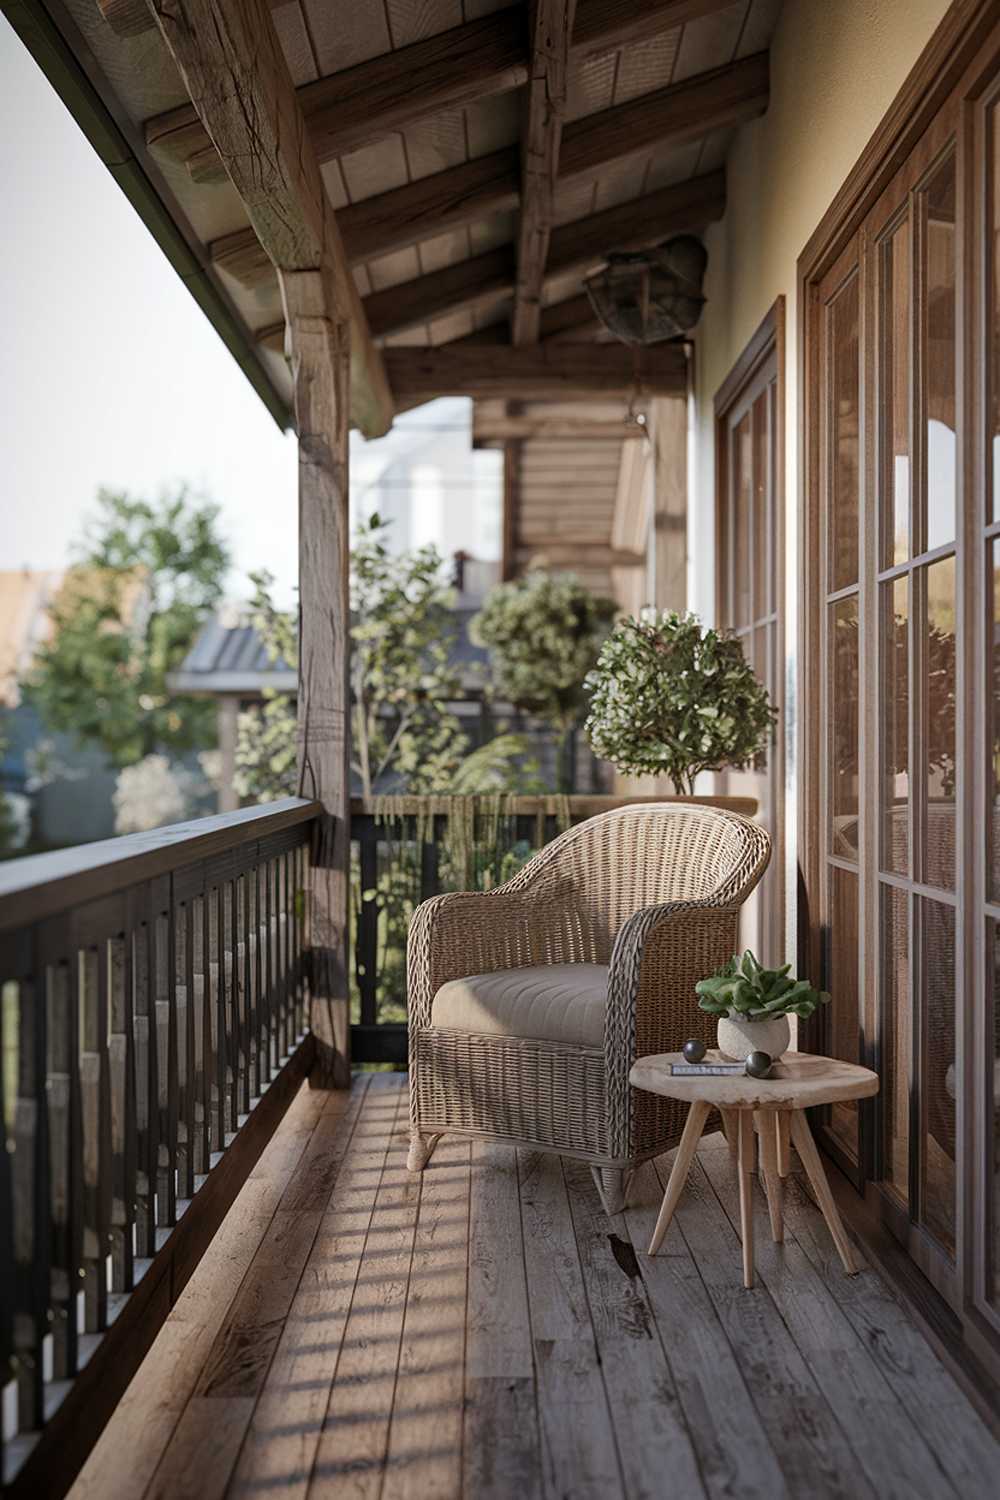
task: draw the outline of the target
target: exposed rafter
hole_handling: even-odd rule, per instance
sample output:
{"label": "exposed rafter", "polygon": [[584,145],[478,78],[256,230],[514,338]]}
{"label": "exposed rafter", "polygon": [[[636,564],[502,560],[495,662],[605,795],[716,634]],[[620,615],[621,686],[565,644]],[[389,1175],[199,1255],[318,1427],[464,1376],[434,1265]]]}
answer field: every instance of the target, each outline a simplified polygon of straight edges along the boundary
{"label": "exposed rafter", "polygon": [[199,115],[242,200],[256,235],[281,277],[314,272],[313,312],[333,324],[349,324],[351,345],[351,419],[369,436],[386,431],[393,417],[392,399],[379,350],[373,344],[316,158],[312,150],[285,60],[265,0],[151,0],[160,28]]}
{"label": "exposed rafter", "polygon": [[[642,249],[677,231],[698,229],[722,215],[725,204],[725,179],[722,170],[667,188],[556,229],[551,234],[546,276],[555,276],[597,262],[613,249]],[[434,318],[497,294],[513,291],[515,282],[515,257],[512,245],[499,248],[368,296],[363,303],[373,335],[384,336],[420,326]]]}
{"label": "exposed rafter", "polygon": [[396,348],[385,351],[386,368],[400,409],[448,395],[519,398],[525,400],[585,399],[613,393],[622,394],[639,387],[644,394],[680,394],[686,390],[687,364],[683,346],[665,343],[639,352],[618,344],[552,342],[520,347],[453,344],[431,349]]}
{"label": "exposed rafter", "polygon": [[545,266],[548,253],[567,93],[567,67],[575,0],[531,0],[529,81],[525,96],[521,145],[521,187],[514,304],[511,326],[512,340],[515,345],[537,343]]}
{"label": "exposed rafter", "polygon": [[[597,177],[605,167],[654,145],[665,147],[709,134],[711,130],[753,117],[766,109],[768,93],[768,54],[763,53],[573,123],[562,131],[559,184]],[[352,265],[508,210],[519,202],[519,153],[515,146],[376,196],[340,211],[338,217]],[[231,267],[249,287],[256,284],[267,271],[259,256],[255,265],[250,242],[230,236],[212,247],[212,253],[235,256]]]}
{"label": "exposed rafter", "polygon": [[[523,7],[518,4],[300,87],[299,96],[321,162],[373,143],[419,119],[492,95],[521,87],[529,80],[529,36]],[[732,0],[579,0],[572,53],[577,57],[660,34],[688,21],[724,8]],[[224,173],[195,112],[184,106],[151,118],[146,125],[147,144],[170,159],[185,163],[197,181],[222,180]],[[97,0],[111,23],[120,15],[124,24],[133,24],[136,0]]]}

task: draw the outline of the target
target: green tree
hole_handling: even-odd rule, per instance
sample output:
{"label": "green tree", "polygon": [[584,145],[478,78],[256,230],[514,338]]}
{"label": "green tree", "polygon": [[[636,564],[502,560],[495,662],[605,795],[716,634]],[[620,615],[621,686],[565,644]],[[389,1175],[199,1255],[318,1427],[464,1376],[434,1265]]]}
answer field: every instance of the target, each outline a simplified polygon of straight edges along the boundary
{"label": "green tree", "polygon": [[569,763],[572,731],[579,722],[587,704],[586,676],[595,664],[602,641],[618,609],[613,600],[593,594],[572,575],[532,572],[517,580],[494,587],[473,623],[473,638],[488,649],[496,692],[520,709],[552,725],[555,735],[558,791],[573,791],[573,768]]}
{"label": "green tree", "polygon": [[52,638],[38,650],[26,689],[49,728],[73,734],[78,742],[98,745],[118,767],[128,766],[157,751],[179,753],[215,743],[215,715],[213,703],[172,694],[166,676],[181,663],[204,619],[219,600],[230,554],[218,531],[218,508],[181,491],[152,502],[105,490],[100,491],[96,510],[75,550],[76,559],[51,610]]}
{"label": "green tree", "polygon": [[756,764],[766,752],[777,713],[744,656],[739,639],[705,628],[695,615],[651,609],[634,618],[621,620],[604,644],[589,683],[593,696],[586,728],[593,750],[627,774],[662,774],[670,778],[679,794],[692,793],[698,772]]}
{"label": "green tree", "polygon": [[[389,788],[415,793],[447,792],[468,793],[536,786],[523,738],[506,734],[470,754],[466,735],[447,703],[460,695],[460,685],[450,663],[455,633],[451,591],[444,581],[442,560],[433,546],[394,556],[387,547],[387,525],[377,515],[355,531],[351,563],[351,763],[365,797]],[[296,731],[294,698],[271,690],[262,705],[241,715],[237,751],[239,795],[267,800],[296,792]],[[271,659],[295,668],[298,656],[296,615],[275,608],[268,573],[254,575],[253,619]]]}

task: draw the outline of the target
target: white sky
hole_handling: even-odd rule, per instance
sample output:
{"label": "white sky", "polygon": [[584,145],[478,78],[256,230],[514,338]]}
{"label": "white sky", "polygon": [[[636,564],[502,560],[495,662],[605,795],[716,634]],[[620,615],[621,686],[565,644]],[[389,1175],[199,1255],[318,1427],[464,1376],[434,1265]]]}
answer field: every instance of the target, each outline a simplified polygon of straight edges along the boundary
{"label": "white sky", "polygon": [[[265,566],[276,575],[280,599],[290,602],[297,571],[295,438],[279,430],[227,350],[8,23],[0,15],[0,202],[4,207],[0,237],[0,569],[62,567],[100,485],[151,497],[182,481],[218,503],[236,566],[227,591],[242,595],[247,572]],[[356,477],[366,489],[383,464],[382,450],[408,445],[405,428],[467,420],[468,402],[439,402],[410,414],[382,444],[352,443]],[[431,537],[449,551],[468,540]]]}

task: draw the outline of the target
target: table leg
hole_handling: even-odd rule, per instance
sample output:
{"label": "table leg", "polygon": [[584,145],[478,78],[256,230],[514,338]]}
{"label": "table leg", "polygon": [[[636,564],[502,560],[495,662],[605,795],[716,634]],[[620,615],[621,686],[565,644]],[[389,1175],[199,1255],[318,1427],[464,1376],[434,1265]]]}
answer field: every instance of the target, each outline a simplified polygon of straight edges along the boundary
{"label": "table leg", "polygon": [[735,1160],[738,1150],[738,1112],[734,1109],[726,1107],[720,1107],[719,1111],[723,1124],[723,1129],[731,1155]]}
{"label": "table leg", "polygon": [[778,1111],[762,1109],[755,1112],[760,1141],[761,1170],[765,1183],[773,1241],[777,1243],[783,1242],[783,1182],[778,1170]]}
{"label": "table leg", "polygon": [[790,1175],[791,1167],[790,1120],[791,1112],[787,1110],[775,1111],[776,1119],[777,1145],[777,1168],[779,1176],[783,1179]]}
{"label": "table leg", "polygon": [[739,1114],[739,1149],[738,1168],[744,1287],[752,1288],[754,1281],[754,1264],[752,1210],[752,1177],[754,1158],[753,1112],[749,1109],[740,1109]]}
{"label": "table leg", "polygon": [[814,1193],[847,1274],[852,1275],[857,1273],[858,1268],[854,1260],[851,1246],[835,1203],[819,1153],[804,1114],[801,1110],[794,1110],[791,1119],[791,1135],[807,1174]]}
{"label": "table leg", "polygon": [[698,1100],[691,1104],[683,1133],[671,1171],[662,1204],[648,1251],[650,1255],[656,1254],[666,1233],[687,1178],[701,1135],[704,1124],[711,1107],[708,1103]]}

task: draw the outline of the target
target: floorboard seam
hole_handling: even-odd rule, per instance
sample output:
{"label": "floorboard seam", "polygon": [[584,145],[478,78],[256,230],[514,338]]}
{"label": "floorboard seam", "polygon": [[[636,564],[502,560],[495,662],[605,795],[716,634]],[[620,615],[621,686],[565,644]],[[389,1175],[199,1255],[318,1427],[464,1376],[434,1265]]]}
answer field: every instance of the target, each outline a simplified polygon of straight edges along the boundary
{"label": "floorboard seam", "polygon": [[404,1345],[414,1258],[423,1204],[423,1193],[427,1164],[418,1174],[417,1195],[406,1276],[406,1286],[403,1299],[403,1312],[401,1317],[391,1392],[388,1404],[385,1434],[385,1442],[378,1488],[378,1496],[380,1500],[384,1491],[391,1447],[392,1430],[399,1380],[400,1362]]}
{"label": "floorboard seam", "polygon": [[518,1215],[523,1274],[532,1366],[532,1389],[535,1418],[537,1449],[541,1471],[539,1493],[544,1495],[548,1490],[545,1472],[545,1453],[539,1394],[539,1376],[527,1265],[522,1194],[521,1151],[514,1147],[514,1167],[517,1192]]}

